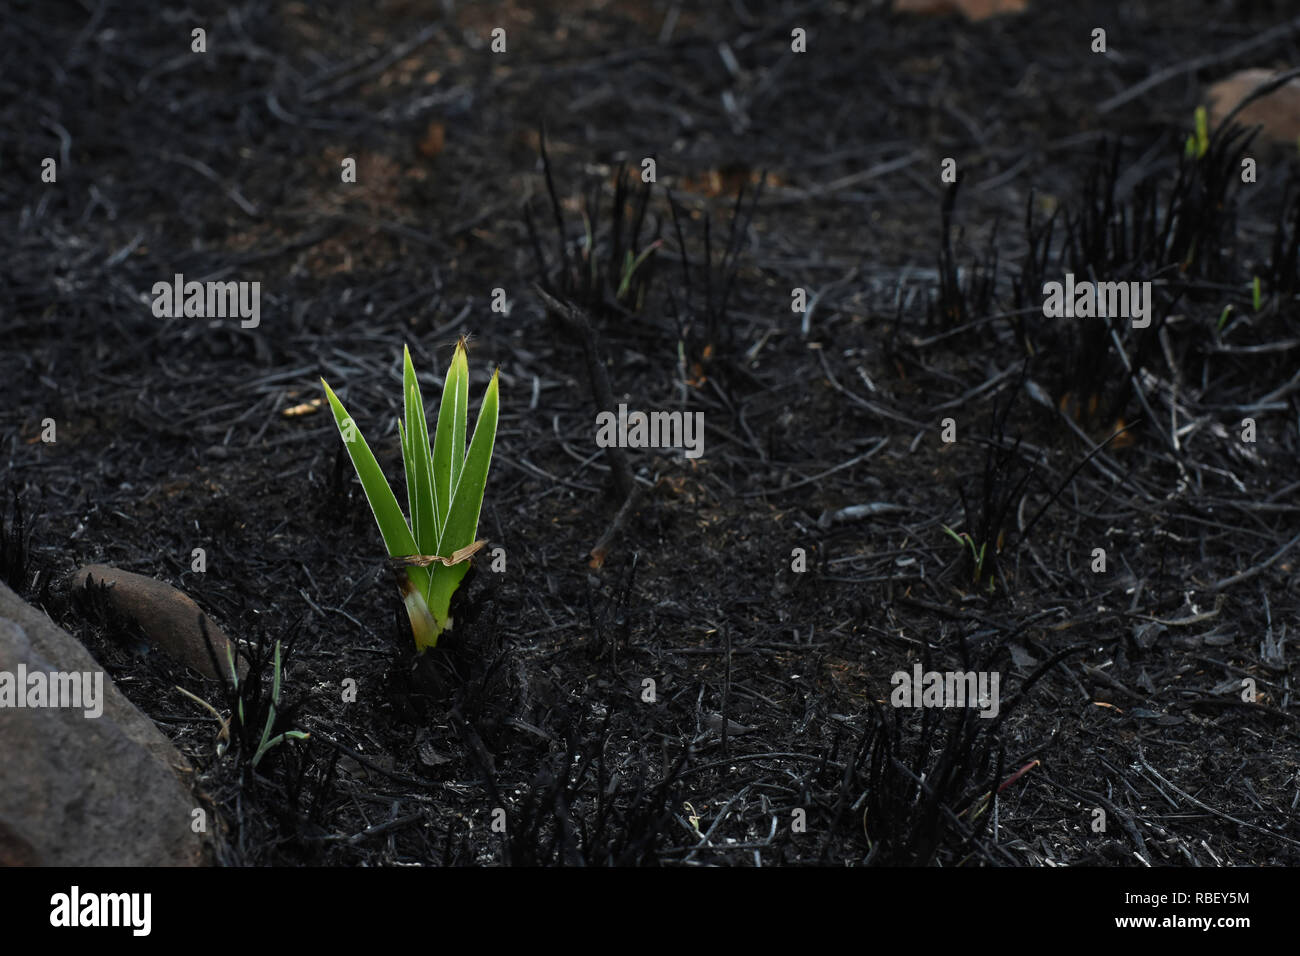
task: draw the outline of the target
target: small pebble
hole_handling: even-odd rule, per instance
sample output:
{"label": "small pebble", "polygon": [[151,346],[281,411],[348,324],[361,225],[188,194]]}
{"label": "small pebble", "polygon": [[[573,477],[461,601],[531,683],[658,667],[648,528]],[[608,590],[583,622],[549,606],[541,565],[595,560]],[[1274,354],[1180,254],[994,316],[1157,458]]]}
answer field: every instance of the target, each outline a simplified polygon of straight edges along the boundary
{"label": "small pebble", "polygon": [[[1285,145],[1294,146],[1300,134],[1300,79],[1293,79],[1271,93],[1251,103],[1234,118],[1234,123],[1248,127],[1263,124],[1262,137]],[[1208,92],[1210,129],[1214,129],[1239,102],[1257,87],[1274,76],[1274,72],[1264,69],[1246,69],[1238,72],[1212,86]]]}
{"label": "small pebble", "polygon": [[[89,565],[79,569],[72,580],[75,589],[85,588],[89,580],[109,585],[108,598],[116,609],[136,621],[152,644],[180,662],[211,679],[220,679],[212,666],[199,624],[199,616],[203,615],[207,631],[219,660],[224,664],[229,640],[221,629],[207,617],[189,596],[167,584],[145,576],[104,565]],[[240,660],[241,676],[247,666]]]}

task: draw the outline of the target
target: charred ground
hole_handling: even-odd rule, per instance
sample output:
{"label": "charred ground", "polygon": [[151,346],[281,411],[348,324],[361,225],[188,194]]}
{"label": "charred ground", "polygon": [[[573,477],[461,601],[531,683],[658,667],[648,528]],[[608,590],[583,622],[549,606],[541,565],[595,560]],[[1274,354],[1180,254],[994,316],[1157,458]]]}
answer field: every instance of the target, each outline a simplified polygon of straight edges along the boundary
{"label": "charred ground", "polygon": [[[183,14],[145,4],[20,3],[3,25],[4,204],[0,439],[25,520],[10,507],[1,554],[7,579],[84,641],[121,687],[195,762],[199,787],[221,818],[218,855],[224,864],[567,863],[1297,864],[1297,836],[1296,581],[1300,210],[1290,156],[1225,129],[1198,158],[1183,150],[1204,85],[1238,66],[1295,62],[1297,32],[1256,3],[1051,4],[982,24],[894,15],[878,5],[749,3],[703,14],[651,2],[609,3],[578,17],[557,4],[472,7],[430,19],[408,2],[302,4],[255,1]],[[341,392],[393,476],[402,343],[439,384],[457,336],[471,333],[472,405],[499,362],[503,413],[479,534],[506,551],[505,574],[480,564],[460,596],[452,639],[418,662],[379,539],[327,411],[285,414],[318,398],[322,373]],[[277,638],[290,648],[280,725],[312,732],[250,768],[247,738],[216,758],[216,722],[175,689],[179,684],[229,711],[231,699],[154,653],[95,597],[68,593],[66,576],[88,562],[107,562],[179,585],[263,660]],[[626,467],[593,446],[593,365],[628,406],[705,412],[706,456],[629,451]],[[1157,283],[1152,326],[1042,318],[1042,284],[1065,274]],[[262,324],[153,317],[147,290],[175,274],[262,282]],[[998,671],[1001,715],[889,707],[890,674],[915,666]],[[44,156],[60,157],[58,186],[29,185]],[[207,26],[209,53],[188,53],[191,26]],[[1260,183],[1240,184],[1241,156],[1258,157]],[[625,261],[662,239],[624,288]],[[1107,29],[1111,55],[1089,52],[1094,27]],[[1123,94],[1166,67],[1169,77],[1129,100]],[[958,160],[959,186],[939,182],[944,157]],[[945,525],[986,544],[982,563]],[[358,183],[338,182],[343,157],[357,158]],[[790,53],[792,28],[808,30],[809,53]],[[506,28],[508,53],[489,52],[493,27]],[[645,156],[655,157],[659,183],[640,185]],[[791,313],[794,287],[809,290],[807,314]],[[193,548],[206,549],[207,573],[190,572]],[[509,314],[490,310],[494,288],[505,289]],[[40,442],[43,419],[57,422],[57,443]],[[603,564],[589,553],[614,524]],[[246,688],[254,715],[266,684]]]}

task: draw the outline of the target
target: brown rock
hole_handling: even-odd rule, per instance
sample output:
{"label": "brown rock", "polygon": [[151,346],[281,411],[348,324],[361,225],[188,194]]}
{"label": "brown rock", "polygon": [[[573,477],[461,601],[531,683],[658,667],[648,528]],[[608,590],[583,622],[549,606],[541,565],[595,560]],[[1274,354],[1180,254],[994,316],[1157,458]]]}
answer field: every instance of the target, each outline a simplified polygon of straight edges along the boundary
{"label": "brown rock", "polygon": [[[211,855],[202,838],[191,830],[192,813],[200,807],[185,780],[189,764],[152,723],[121,694],[81,644],[0,583],[0,865],[87,866],[184,866],[208,864]],[[35,699],[30,692],[33,674],[51,674],[80,675],[81,706],[50,706],[67,700]],[[17,706],[16,690],[23,690],[23,703],[43,706]]]}
{"label": "brown rock", "polygon": [[999,15],[1023,12],[1028,6],[1030,0],[895,0],[894,9],[897,12],[928,14],[962,13],[968,20],[977,21]]}
{"label": "brown rock", "polygon": [[[1263,124],[1262,138],[1293,146],[1300,135],[1300,79],[1293,79],[1271,93],[1251,103],[1234,118],[1234,122],[1248,127]],[[1250,69],[1240,71],[1210,87],[1208,94],[1209,104],[1208,111],[1211,128],[1217,126],[1250,92],[1277,74],[1265,69]]]}
{"label": "brown rock", "polygon": [[[89,580],[109,585],[108,596],[114,607],[137,622],[152,644],[180,662],[211,679],[220,679],[214,670],[198,623],[201,615],[223,670],[229,641],[222,630],[208,618],[188,595],[164,583],[145,576],[103,565],[89,565],[78,570],[73,579],[74,588],[84,588]],[[240,661],[240,673],[244,672],[247,665]]]}

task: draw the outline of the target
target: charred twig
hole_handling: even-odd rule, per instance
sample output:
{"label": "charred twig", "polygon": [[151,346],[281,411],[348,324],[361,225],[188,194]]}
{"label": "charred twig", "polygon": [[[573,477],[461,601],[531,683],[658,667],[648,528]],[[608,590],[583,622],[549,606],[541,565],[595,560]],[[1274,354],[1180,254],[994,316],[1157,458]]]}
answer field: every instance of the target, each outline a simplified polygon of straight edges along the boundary
{"label": "charred twig", "polygon": [[1283,38],[1300,29],[1300,16],[1287,22],[1220,51],[1194,58],[1158,71],[1135,85],[1099,104],[1097,108],[1098,113],[1103,115],[1137,98],[1156,86],[1215,64],[1232,60],[1244,53]]}
{"label": "charred twig", "polygon": [[[621,530],[634,510],[639,497],[638,488],[634,486],[612,521],[590,551],[592,567],[598,569],[602,566],[614,539]],[[618,449],[608,449],[613,451]]]}
{"label": "charred twig", "polygon": [[1230,577],[1219,581],[1210,587],[1212,591],[1219,591],[1251,579],[1266,570],[1293,548],[1300,540],[1300,533],[1294,537],[1264,562]]}
{"label": "charred twig", "polygon": [[731,666],[732,662],[730,627],[723,626],[723,631],[726,647],[726,652],[724,674],[724,686],[721,712],[722,720],[721,736],[722,740],[722,751],[725,756],[728,751],[728,731],[730,723]]}
{"label": "charred twig", "polygon": [[1152,767],[1147,761],[1140,745],[1137,752],[1138,761],[1149,773],[1170,789],[1200,808],[1220,818],[1246,828],[1269,836],[1295,846],[1300,846],[1300,842],[1285,835],[1227,814],[1207,804],[1191,794],[1173,784]]}
{"label": "charred twig", "polygon": [[[588,369],[593,398],[598,411],[613,410],[615,406],[607,370],[603,362],[596,334],[585,313],[574,305],[561,301],[549,293],[538,283],[534,283],[533,288],[546,307],[581,343]],[[622,448],[616,446],[605,449],[611,464],[611,473],[617,490],[624,500],[613,521],[591,550],[592,566],[598,568],[603,564],[611,542],[634,509],[637,496],[637,487],[627,456]]]}
{"label": "charred twig", "polygon": [[[537,282],[532,286],[550,312],[570,331],[579,339],[587,364],[593,396],[598,410],[612,410],[615,406],[607,371],[602,361],[596,334],[585,313],[574,305],[561,301],[549,293]],[[611,460],[613,476],[619,492],[626,497],[632,494],[635,484],[627,457],[621,448],[613,447],[606,450]]]}

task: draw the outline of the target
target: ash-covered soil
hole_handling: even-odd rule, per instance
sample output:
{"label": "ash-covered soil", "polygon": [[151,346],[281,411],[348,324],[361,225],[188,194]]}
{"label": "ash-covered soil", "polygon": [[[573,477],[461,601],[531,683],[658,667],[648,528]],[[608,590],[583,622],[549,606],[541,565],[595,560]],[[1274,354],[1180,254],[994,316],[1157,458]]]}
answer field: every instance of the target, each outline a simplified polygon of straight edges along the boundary
{"label": "ash-covered soil", "polygon": [[[224,865],[627,864],[1257,865],[1299,862],[1296,698],[1298,331],[1296,151],[1221,129],[1199,157],[1184,150],[1207,85],[1240,67],[1295,63],[1297,34],[1280,5],[1242,2],[1050,3],[981,23],[895,14],[882,4],[754,2],[690,10],[665,2],[459,6],[434,16],[415,3],[80,4],[20,2],[4,21],[0,271],[0,448],[32,534],[24,568],[6,551],[9,580],[85,643],[120,686],[194,762],[203,799],[218,812],[218,857]],[[472,417],[493,367],[501,368],[501,424],[478,533],[490,543],[459,596],[450,638],[419,660],[373,520],[321,396],[321,375],[341,394],[404,501],[398,435],[403,344],[433,401],[459,336],[469,335]],[[267,683],[273,642],[289,647],[278,728],[311,732],[250,767],[258,724],[217,757],[217,722],[176,687],[230,710],[220,688],[143,647],[131,625],[67,587],[76,567],[99,561],[179,586],[243,644]],[[595,366],[627,408],[704,414],[704,453],[626,448],[624,461],[595,445]],[[1151,284],[1150,323],[1043,315],[1043,285],[1065,277]],[[179,273],[192,280],[261,282],[260,320],[155,316],[150,289]],[[898,707],[891,676],[916,669],[997,677],[996,707]],[[193,26],[206,27],[207,53],[190,52]],[[1241,183],[1242,158],[1258,160],[1258,182]],[[44,158],[57,160],[57,184],[38,181]],[[1109,52],[1089,49],[1099,25]]]}

